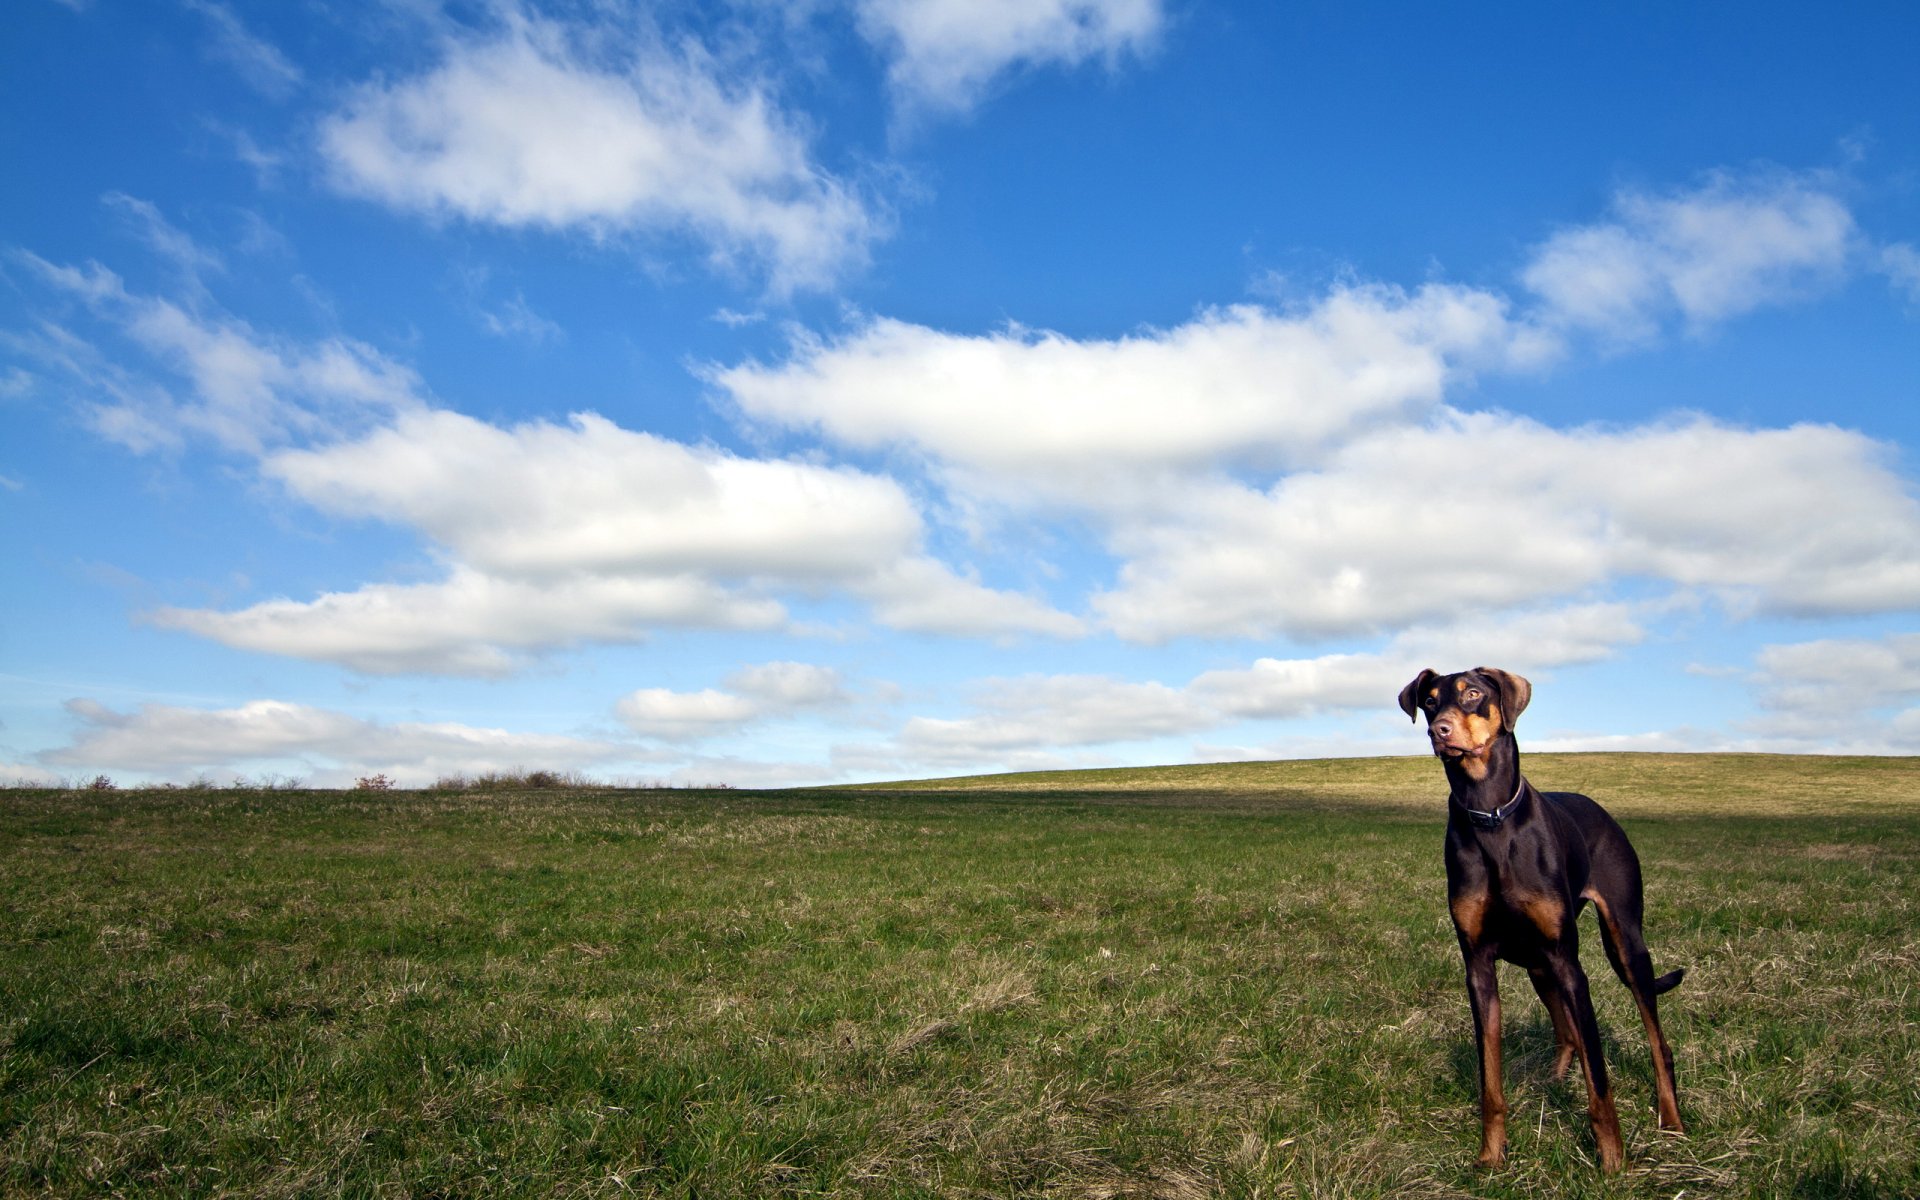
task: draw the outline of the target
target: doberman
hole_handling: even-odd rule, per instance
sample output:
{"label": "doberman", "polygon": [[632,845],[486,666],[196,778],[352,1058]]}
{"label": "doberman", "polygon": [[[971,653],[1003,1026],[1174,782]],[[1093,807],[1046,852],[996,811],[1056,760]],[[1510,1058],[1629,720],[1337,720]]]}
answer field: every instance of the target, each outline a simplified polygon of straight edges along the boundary
{"label": "doberman", "polygon": [[1680,983],[1683,969],[1655,978],[1642,933],[1643,894],[1639,861],[1623,830],[1600,805],[1582,794],[1537,791],[1521,774],[1514,724],[1532,697],[1528,680],[1504,670],[1480,667],[1446,676],[1424,669],[1399,694],[1399,705],[1413,718],[1425,711],[1433,753],[1442,759],[1451,791],[1445,853],[1450,910],[1462,953],[1478,1051],[1482,1139],[1477,1166],[1496,1167],[1505,1161],[1506,1123],[1496,959],[1523,966],[1552,1019],[1557,1045],[1554,1079],[1563,1078],[1574,1056],[1579,1056],[1588,1086],[1588,1108],[1602,1171],[1614,1172],[1623,1164],[1623,1146],[1587,979],[1579,960],[1577,916],[1588,900],[1594,902],[1608,962],[1634,996],[1650,1043],[1660,1129],[1681,1132],[1671,1052],[1658,1021],[1657,997]]}

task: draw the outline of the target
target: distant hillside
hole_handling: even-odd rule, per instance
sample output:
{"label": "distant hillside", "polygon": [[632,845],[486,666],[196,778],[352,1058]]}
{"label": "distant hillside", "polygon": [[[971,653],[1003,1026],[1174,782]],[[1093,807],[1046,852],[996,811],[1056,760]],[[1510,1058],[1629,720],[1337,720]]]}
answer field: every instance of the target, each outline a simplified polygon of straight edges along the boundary
{"label": "distant hillside", "polygon": [[[1530,780],[1543,790],[1584,791],[1618,812],[1652,816],[1664,812],[1720,812],[1757,816],[1920,805],[1920,757],[1900,757],[1637,753],[1525,754],[1522,767]],[[1114,793],[1189,793],[1388,803],[1415,806],[1438,805],[1446,789],[1439,764],[1430,756],[1245,762],[1017,773],[865,784],[855,790],[1077,794]]]}

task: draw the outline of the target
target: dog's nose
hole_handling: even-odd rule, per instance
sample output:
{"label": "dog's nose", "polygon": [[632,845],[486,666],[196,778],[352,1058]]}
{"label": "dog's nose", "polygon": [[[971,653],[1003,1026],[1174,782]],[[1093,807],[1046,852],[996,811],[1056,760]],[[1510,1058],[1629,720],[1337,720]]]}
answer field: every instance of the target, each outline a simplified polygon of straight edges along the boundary
{"label": "dog's nose", "polygon": [[1445,738],[1450,736],[1452,729],[1451,724],[1445,720],[1440,720],[1433,723],[1432,728],[1433,734],[1441,738]]}

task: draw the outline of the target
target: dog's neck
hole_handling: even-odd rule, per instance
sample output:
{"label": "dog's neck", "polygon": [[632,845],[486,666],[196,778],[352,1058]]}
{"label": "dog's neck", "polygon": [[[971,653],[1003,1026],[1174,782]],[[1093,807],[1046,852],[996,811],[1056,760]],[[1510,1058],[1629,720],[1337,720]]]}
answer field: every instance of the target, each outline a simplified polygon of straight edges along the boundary
{"label": "dog's neck", "polygon": [[1443,760],[1453,802],[1459,806],[1476,812],[1491,813],[1513,801],[1521,785],[1520,757],[1515,736],[1510,732],[1501,732],[1490,744],[1484,756]]}

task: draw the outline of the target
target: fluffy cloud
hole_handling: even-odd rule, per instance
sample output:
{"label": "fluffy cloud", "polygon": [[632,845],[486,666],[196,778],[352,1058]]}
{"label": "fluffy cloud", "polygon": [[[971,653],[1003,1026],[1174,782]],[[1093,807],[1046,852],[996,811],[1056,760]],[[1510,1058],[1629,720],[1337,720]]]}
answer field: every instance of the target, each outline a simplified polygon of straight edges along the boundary
{"label": "fluffy cloud", "polygon": [[1818,425],[1749,432],[1706,421],[1632,429],[1561,431],[1507,416],[1453,414],[1433,425],[1389,431],[1345,446],[1321,469],[1288,476],[1266,491],[1226,483],[1194,491],[1182,508],[1116,530],[1114,545],[1126,560],[1115,588],[1095,598],[1095,607],[1121,636],[1150,641],[1185,635],[1327,637],[1405,628],[1446,610],[1498,608],[1567,596],[1630,577],[1716,592],[1737,606],[1811,617],[1920,607],[1920,510],[1881,445],[1861,435]]}
{"label": "fluffy cloud", "polygon": [[1302,462],[1366,429],[1416,418],[1438,404],[1450,380],[1477,363],[1503,360],[1523,350],[1524,333],[1508,322],[1503,301],[1483,291],[1430,284],[1411,293],[1388,287],[1343,287],[1301,311],[1283,313],[1248,305],[1211,311],[1182,326],[1106,341],[1083,341],[1017,329],[981,336],[951,334],[892,320],[873,320],[839,341],[801,339],[786,363],[710,367],[705,375],[740,410],[753,419],[815,430],[853,447],[909,444],[939,463],[1016,479],[1026,488],[1108,497],[1114,481],[1158,470],[1190,471],[1236,462]]}
{"label": "fluffy cloud", "polygon": [[425,784],[442,774],[534,769],[577,770],[589,765],[633,759],[632,746],[561,735],[527,734],[448,723],[382,723],[310,706],[267,700],[214,710],[150,704],[122,713],[91,701],[77,700],[67,706],[83,727],[70,745],[38,756],[43,765],[152,772],[159,775],[293,761],[303,764],[316,783],[338,785],[360,775],[382,772],[405,784]]}
{"label": "fluffy cloud", "polygon": [[1096,58],[1111,62],[1126,54],[1144,52],[1154,44],[1164,22],[1159,0],[853,0],[862,32],[888,55],[891,85],[909,104],[949,110],[969,108],[999,74],[1022,65],[1075,65]]}
{"label": "fluffy cloud", "polygon": [[537,421],[506,429],[451,412],[419,410],[358,440],[270,455],[262,470],[314,507],[339,516],[389,520],[415,529],[435,544],[450,567],[444,580],[423,584],[375,584],[305,602],[279,598],[234,612],[163,609],[154,620],[244,649],[335,662],[365,673],[503,674],[519,667],[527,654],[592,641],[634,641],[658,626],[769,630],[787,624],[779,594],[845,594],[866,600],[881,623],[904,630],[950,634],[1075,634],[1079,622],[1028,596],[1001,592],[961,576],[925,553],[920,516],[898,483],[857,471],[791,461],[749,459],[630,431],[594,415],[576,415],[566,426]]}
{"label": "fluffy cloud", "polygon": [[1823,176],[1780,172],[1717,173],[1695,189],[1664,194],[1629,189],[1614,198],[1612,220],[1561,230],[1539,248],[1521,278],[1541,300],[1549,323],[1593,329],[1617,337],[1645,337],[1671,314],[1697,328],[1830,286],[1842,277],[1857,246],[1857,231],[1850,211]]}
{"label": "fluffy cloud", "polygon": [[1920,752],[1920,634],[1898,633],[1875,638],[1840,638],[1765,646],[1756,657],[1756,669],[1747,680],[1759,714],[1741,725],[1755,749],[1827,753],[1912,754]]}
{"label": "fluffy cloud", "polygon": [[957,718],[914,717],[907,721],[895,741],[895,751],[910,761],[947,767],[1004,761],[1011,755],[1048,748],[1084,746],[1133,741],[1193,732],[1217,723],[1219,716],[1179,689],[1155,682],[1134,683],[1101,676],[1036,676],[990,681],[979,684],[975,715]]}
{"label": "fluffy cloud", "polygon": [[719,577],[843,578],[909,552],[920,534],[920,518],[899,485],[850,469],[744,458],[625,429],[595,414],[576,414],[564,425],[536,421],[505,429],[451,411],[411,413],[358,441],[273,455],[262,468],[309,504],[338,515],[392,520],[412,525],[470,565],[525,576],[584,571],[694,572]]}
{"label": "fluffy cloud", "polygon": [[531,655],[590,642],[635,642],[659,628],[768,630],[783,626],[787,613],[776,600],[729,590],[689,574],[659,577],[577,574],[531,580],[505,578],[457,566],[442,581],[422,584],[375,584],[306,601],[275,599],[230,612],[164,607],[148,617],[157,625],[196,634],[238,649],[337,664],[368,675],[429,674],[463,676],[503,676],[521,668]]}
{"label": "fluffy cloud", "polygon": [[677,692],[660,688],[638,689],[617,703],[615,713],[627,726],[643,736],[670,742],[690,741],[735,731],[747,724],[845,704],[851,699],[838,672],[828,668],[793,662],[774,662],[737,670],[724,681],[727,690],[706,689],[696,692]]}
{"label": "fluffy cloud", "polygon": [[695,50],[678,57],[653,49],[612,67],[583,58],[559,26],[515,15],[498,37],[454,39],[443,61],[423,75],[365,85],[320,126],[320,146],[341,188],[404,209],[513,227],[578,228],[599,236],[625,231],[692,236],[720,263],[763,266],[775,291],[824,284],[864,255],[881,222],[850,186],[813,163],[802,132],[761,90],[728,87]]}
{"label": "fluffy cloud", "polygon": [[616,715],[630,728],[644,736],[672,742],[693,740],[740,728],[760,715],[758,708],[749,698],[713,689],[688,693],[659,688],[643,688],[623,697],[616,706]]}
{"label": "fluffy cloud", "polygon": [[878,318],[836,338],[798,337],[784,361],[707,368],[706,379],[747,418],[813,433],[861,450],[911,449],[961,512],[984,521],[1062,510],[1090,520],[1119,567],[1112,585],[1091,595],[1092,612],[1113,633],[1144,642],[1188,636],[1325,638],[1390,633],[1430,620],[1437,605],[1508,608],[1603,593],[1638,580],[1709,592],[1737,609],[1813,617],[1902,610],[1920,604],[1920,508],[1883,444],[1828,426],[1748,431],[1702,420],[1568,431],[1447,403],[1472,372],[1539,365],[1562,353],[1572,330],[1643,333],[1674,317],[1695,328],[1826,286],[1856,266],[1858,232],[1834,181],[1818,174],[1718,173],[1688,191],[1622,194],[1608,221],[1568,230],[1543,245],[1524,275],[1540,303],[1516,312],[1498,292],[1432,283],[1414,291],[1348,284],[1286,312],[1248,305],[1206,312],[1182,326],[1109,340],[1078,340],[1019,329],[969,336]]}
{"label": "fluffy cloud", "polygon": [[1070,638],[1087,632],[1083,620],[1050,607],[1044,600],[1025,594],[994,589],[961,574],[936,559],[921,556],[902,558],[884,566],[867,578],[853,583],[850,590],[868,602],[877,621],[890,628],[958,636],[1006,639],[1025,633]]}
{"label": "fluffy cloud", "polygon": [[1778,710],[1809,710],[1831,712],[1843,717],[1920,699],[1920,634],[1906,633],[1875,639],[1831,639],[1765,646],[1757,657],[1754,696],[1763,707]]}

